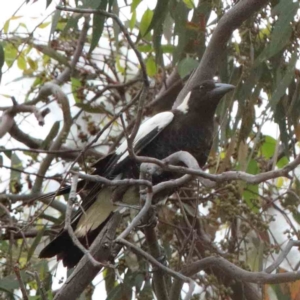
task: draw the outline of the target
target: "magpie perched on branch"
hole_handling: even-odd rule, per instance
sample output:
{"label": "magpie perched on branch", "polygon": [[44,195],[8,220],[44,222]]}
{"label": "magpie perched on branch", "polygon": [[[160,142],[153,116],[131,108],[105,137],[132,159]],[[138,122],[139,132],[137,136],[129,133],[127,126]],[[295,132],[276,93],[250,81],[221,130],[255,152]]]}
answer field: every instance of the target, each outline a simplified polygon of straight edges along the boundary
{"label": "magpie perched on branch", "polygon": [[[141,124],[133,143],[133,147],[136,154],[155,158],[160,160],[178,151],[187,151],[195,157],[200,167],[204,166],[211,148],[213,136],[213,118],[219,101],[225,94],[233,89],[233,85],[220,83],[216,83],[212,80],[202,82],[191,90],[180,105],[176,109],[157,114]],[[99,183],[85,183],[82,201],[82,208],[73,217],[71,225],[80,242],[87,248],[97,236],[112,213],[119,208],[113,202],[138,203],[139,196],[138,187],[134,186],[125,186],[109,187]],[[108,155],[94,164],[95,174],[112,179],[117,178],[139,178],[139,168],[140,164],[130,157],[127,148],[127,141],[124,141],[115,152]],[[83,255],[81,251],[72,241],[67,231],[62,230],[55,239],[50,242],[40,253],[39,258],[47,258],[55,256],[63,261],[64,266],[71,268],[77,264]],[[153,177],[153,185],[179,176],[168,171]],[[65,188],[57,194],[69,193],[69,188]],[[167,191],[163,196],[167,196],[173,191]],[[84,182],[80,182],[80,188],[84,186]]]}

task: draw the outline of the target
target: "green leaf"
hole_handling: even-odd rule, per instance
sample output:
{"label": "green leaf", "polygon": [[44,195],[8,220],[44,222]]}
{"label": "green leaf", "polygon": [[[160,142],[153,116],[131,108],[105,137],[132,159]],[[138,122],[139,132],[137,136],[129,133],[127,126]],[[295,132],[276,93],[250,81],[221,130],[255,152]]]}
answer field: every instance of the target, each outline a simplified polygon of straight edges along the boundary
{"label": "green leaf", "polygon": [[32,71],[36,71],[38,68],[38,63],[34,60],[32,60],[32,58],[28,56],[27,59],[28,65],[29,63],[30,68]]}
{"label": "green leaf", "polygon": [[[11,167],[18,170],[13,170],[11,171],[10,180],[10,192],[15,194],[19,192],[21,188],[21,182],[20,184],[21,176],[21,172],[23,169],[22,162],[19,158],[15,153],[12,153],[11,158]],[[16,171],[19,170],[21,171]]]}
{"label": "green leaf", "polygon": [[6,34],[8,33],[10,21],[12,19],[8,19],[4,24],[3,28],[3,32]]}
{"label": "green leaf", "polygon": [[151,56],[147,59],[146,63],[146,67],[148,76],[152,77],[152,76],[156,75],[157,71],[156,63],[155,62],[152,56]]}
{"label": "green leaf", "polygon": [[153,15],[153,11],[149,9],[147,9],[143,15],[140,24],[140,32],[141,36],[144,36],[148,31],[149,26],[151,23],[151,22]]}
{"label": "green leaf", "polygon": [[164,21],[168,12],[168,8],[169,0],[166,0],[162,1],[157,1],[157,4],[154,10],[152,20],[151,18],[151,22],[148,27],[146,31],[143,35],[145,35],[152,29],[158,29],[159,27],[159,31],[162,31]]}
{"label": "green leaf", "polygon": [[[253,205],[252,200],[253,199],[257,199],[258,195],[258,185],[256,184],[257,185],[248,184],[246,189],[245,189],[243,193],[243,197],[246,203],[254,212],[258,212],[260,210],[255,206]],[[254,175],[258,174],[259,170],[259,168],[257,162],[253,159],[249,162],[246,172]]]}
{"label": "green leaf", "polygon": [[136,288],[136,292],[139,293],[145,281],[145,279],[144,275],[140,273],[136,273],[134,280],[134,285]]}
{"label": "green leaf", "polygon": [[41,24],[37,27],[42,29],[48,27],[50,23],[51,22],[45,22]]}
{"label": "green leaf", "polygon": [[[8,277],[1,278],[0,281],[0,290],[9,294],[12,294],[13,296],[13,290],[19,288],[19,284],[17,280],[12,277],[14,276],[6,276]],[[14,299],[13,297],[12,299]]]}
{"label": "green leaf", "polygon": [[27,253],[27,263],[29,262],[31,258],[34,253],[34,252],[39,244],[44,234],[46,227],[47,226],[43,226],[41,230],[39,231],[32,244]]}
{"label": "green leaf", "polygon": [[76,103],[81,103],[82,101],[82,97],[79,96],[79,91],[82,87],[82,84],[80,80],[76,78],[72,77],[71,80],[71,87],[72,93]]}
{"label": "green leaf", "polygon": [[91,113],[95,113],[99,114],[103,113],[108,114],[107,110],[102,106],[91,106],[90,104],[80,103],[76,103],[75,106],[81,108],[83,111]]}
{"label": "green leaf", "polygon": [[272,12],[273,16],[275,14],[279,15],[272,32],[270,37],[270,41],[265,48],[257,58],[255,62],[256,66],[261,63],[265,61],[279,52],[286,45],[290,42],[290,38],[293,31],[291,23],[293,21],[299,7],[299,2],[294,2],[290,0],[281,0],[274,8]]}
{"label": "green leaf", "polygon": [[289,86],[294,77],[294,73],[295,65],[298,59],[298,56],[296,51],[295,51],[289,61],[286,71],[283,76],[278,78],[276,81],[275,85],[275,89],[273,90],[273,94],[269,102],[269,103],[273,109],[275,108],[281,98],[286,92],[287,87]]}
{"label": "green leaf", "polygon": [[49,149],[49,147],[57,135],[59,131],[60,126],[60,122],[58,121],[56,121],[53,125],[50,131],[45,139],[42,143],[41,145],[41,149]]}
{"label": "green leaf", "polygon": [[199,63],[194,59],[189,57],[187,57],[180,61],[178,65],[178,72],[181,78],[183,78],[187,75],[191,73],[194,69],[196,69]]}
{"label": "green leaf", "polygon": [[129,27],[132,31],[136,23],[136,11],[134,10],[131,17],[129,24]]}
{"label": "green leaf", "polygon": [[108,3],[109,11],[111,11],[111,9],[112,9],[114,5],[118,5],[116,1],[114,0],[109,0]]}
{"label": "green leaf", "polygon": [[[15,290],[20,288],[18,280],[16,278],[15,274],[0,278],[0,290],[11,293],[12,292]],[[25,286],[28,282],[32,281],[32,277],[25,272],[25,270],[20,270],[20,273],[22,280],[25,284]],[[46,265],[48,264],[44,261],[40,261],[40,262],[31,266],[33,269],[34,270],[39,269],[41,265]]]}
{"label": "green leaf", "polygon": [[54,33],[58,24],[59,20],[60,20],[61,12],[60,10],[55,10],[54,14],[53,14],[51,26],[50,35],[50,40],[51,38],[51,37]]}
{"label": "green leaf", "polygon": [[[114,34],[113,37],[114,43],[116,47],[116,51],[119,51],[119,45],[120,47],[119,39],[119,35],[121,31],[119,26],[115,20],[113,20],[113,30]],[[117,3],[114,3],[113,7],[112,8],[112,13],[118,16],[120,15],[120,11],[119,7]]]}
{"label": "green leaf", "polygon": [[117,281],[115,279],[116,273],[115,275],[115,270],[111,268],[105,268],[104,272],[103,273],[103,277],[105,281],[105,283],[106,293],[109,294],[117,284]]}
{"label": "green leaf", "polygon": [[173,53],[175,46],[170,44],[166,44],[168,45],[162,45],[162,49],[163,53]]}
{"label": "green leaf", "polygon": [[18,56],[17,63],[17,64],[20,70],[24,70],[22,71],[26,70],[27,66],[27,64],[23,54],[21,54]]}
{"label": "green leaf", "polygon": [[106,299],[107,300],[116,300],[123,299],[122,297],[123,293],[122,288],[123,284],[118,284],[120,285],[115,286],[109,293]]}
{"label": "green leaf", "polygon": [[0,43],[0,69],[3,67],[5,59],[5,55],[3,45],[3,43]]}
{"label": "green leaf", "polygon": [[[12,152],[13,151],[3,151],[4,154],[7,158],[11,160]],[[1,150],[5,150],[5,147],[1,146],[0,145],[0,152],[3,152]]]}
{"label": "green leaf", "polygon": [[266,159],[270,159],[274,155],[277,142],[273,137],[267,135],[265,136],[264,137],[264,142],[261,146],[260,149],[261,153]]}
{"label": "green leaf", "polygon": [[48,7],[52,2],[52,0],[47,0],[46,3],[46,8],[48,8]]}
{"label": "green leaf", "polygon": [[4,54],[6,64],[10,67],[13,66],[11,65],[15,62],[17,55],[18,57],[18,52],[15,46],[11,44],[7,43],[6,42],[4,49],[5,56]]}
{"label": "green leaf", "polygon": [[131,8],[131,12],[134,12],[138,6],[141,2],[141,0],[132,0]]}
{"label": "green leaf", "polygon": [[278,168],[282,168],[286,166],[289,162],[288,158],[285,156],[283,157],[278,161],[276,165]]}
{"label": "green leaf", "polygon": [[194,4],[193,0],[183,0],[183,1],[188,9],[192,9],[195,8],[195,4]]}
{"label": "green leaf", "polygon": [[[90,54],[96,47],[97,46],[100,39],[101,38],[104,27],[105,17],[101,15],[97,14],[94,14],[93,17],[93,27],[91,45],[89,51]],[[95,8],[103,10],[106,10],[108,0],[102,0],[99,6],[100,7],[95,7]],[[99,0],[98,0],[98,4],[99,4]]]}
{"label": "green leaf", "polygon": [[3,47],[3,45],[4,44],[0,43],[0,82],[1,84],[2,72],[2,68],[4,64],[5,59],[5,55]]}
{"label": "green leaf", "polygon": [[120,73],[124,75],[125,71],[125,67],[122,66],[120,61],[120,57],[119,54],[116,58],[116,65],[117,69]]}
{"label": "green leaf", "polygon": [[151,44],[143,44],[145,45],[141,45],[137,47],[137,50],[144,53],[148,53],[152,51],[153,49]]}
{"label": "green leaf", "polygon": [[174,23],[172,18],[171,17],[170,13],[168,13],[164,21],[163,26],[163,35],[164,37],[170,45],[172,43],[173,35],[173,27]]}
{"label": "green leaf", "polygon": [[67,22],[63,27],[62,32],[62,36],[64,36],[68,37],[68,32],[71,30],[78,31],[78,24],[79,20],[81,17],[80,15],[76,15],[74,14],[68,18]]}
{"label": "green leaf", "polygon": [[182,53],[183,53],[190,36],[186,26],[187,24],[187,18],[189,11],[186,6],[182,1],[171,0],[170,3],[170,13],[172,18],[173,18],[175,26],[174,29],[174,34],[178,36],[178,43],[175,49],[173,57],[173,64],[179,61],[182,57]]}
{"label": "green leaf", "polygon": [[278,124],[280,131],[280,139],[283,144],[285,151],[286,156],[289,156],[288,149],[289,149],[289,145],[288,145],[290,140],[289,135],[287,129],[286,118],[284,106],[283,107],[282,101],[279,101],[276,107],[276,109],[274,113],[274,119],[277,124]]}
{"label": "green leaf", "polygon": [[124,300],[128,300],[132,299],[132,288],[134,284],[135,280],[135,273],[133,273],[129,270],[128,270],[125,275],[124,282],[116,286],[111,290],[106,299],[107,300],[117,300],[121,299]]}

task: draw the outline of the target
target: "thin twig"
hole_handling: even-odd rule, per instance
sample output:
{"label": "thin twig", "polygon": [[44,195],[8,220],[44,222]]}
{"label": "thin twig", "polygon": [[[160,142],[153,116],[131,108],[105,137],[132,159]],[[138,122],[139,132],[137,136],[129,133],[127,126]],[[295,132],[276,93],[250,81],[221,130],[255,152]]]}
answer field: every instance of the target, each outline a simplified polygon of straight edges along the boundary
{"label": "thin twig", "polygon": [[35,270],[33,273],[29,271],[25,271],[26,273],[34,278],[37,284],[40,295],[42,300],[46,300],[48,299],[44,288],[42,282],[41,282],[37,272]]}
{"label": "thin twig", "polygon": [[[10,272],[12,268],[13,264],[13,248],[14,234],[11,230],[11,232],[9,232],[9,245],[8,252],[7,252],[9,256],[7,260],[7,268],[9,271]],[[0,210],[4,210],[3,211],[6,215],[7,216],[9,225],[12,227],[14,226],[14,223],[12,218],[11,213],[7,207],[3,204],[0,201]]]}
{"label": "thin twig", "polygon": [[277,258],[275,262],[265,269],[264,272],[269,273],[273,272],[274,270],[278,268],[284,259],[286,258],[290,251],[292,247],[299,247],[300,245],[300,241],[298,240],[292,240],[290,239],[284,249],[285,250],[282,250],[280,254]]}
{"label": "thin twig", "polygon": [[117,243],[120,239],[124,239],[139,223],[142,218],[146,215],[150,208],[152,203],[152,196],[153,196],[152,192],[152,188],[148,187],[147,190],[146,200],[145,203],[139,213],[134,218],[130,224],[126,228],[116,239]]}
{"label": "thin twig", "polygon": [[16,263],[14,266],[14,271],[16,275],[17,279],[19,283],[20,288],[23,298],[23,300],[27,300],[29,299],[28,297],[26,288],[24,283],[22,279],[19,267],[20,266]]}
{"label": "thin twig", "polygon": [[77,13],[90,14],[99,14],[104,16],[108,18],[112,18],[118,25],[123,33],[130,46],[135,53],[139,62],[141,69],[143,77],[144,84],[149,87],[149,82],[147,74],[146,68],[143,57],[142,56],[135,46],[134,42],[133,42],[127,29],[117,15],[102,10],[96,9],[70,8],[72,7],[59,6],[59,5],[55,8],[58,10],[73,12]]}

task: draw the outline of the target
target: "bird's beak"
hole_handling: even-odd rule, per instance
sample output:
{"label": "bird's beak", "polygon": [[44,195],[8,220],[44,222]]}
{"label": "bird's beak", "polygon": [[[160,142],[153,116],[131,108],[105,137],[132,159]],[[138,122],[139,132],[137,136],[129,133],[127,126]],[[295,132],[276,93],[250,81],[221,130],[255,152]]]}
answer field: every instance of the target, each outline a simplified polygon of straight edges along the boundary
{"label": "bird's beak", "polygon": [[210,96],[213,98],[217,97],[220,98],[230,91],[234,89],[235,87],[234,85],[222,83],[217,83],[216,82],[215,87],[210,93]]}

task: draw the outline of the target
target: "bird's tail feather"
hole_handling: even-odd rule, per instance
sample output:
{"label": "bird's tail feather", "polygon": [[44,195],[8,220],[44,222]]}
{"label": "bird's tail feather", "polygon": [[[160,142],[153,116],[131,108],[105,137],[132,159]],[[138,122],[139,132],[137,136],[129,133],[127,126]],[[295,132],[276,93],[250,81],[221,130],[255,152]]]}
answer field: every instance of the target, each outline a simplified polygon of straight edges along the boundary
{"label": "bird's tail feather", "polygon": [[[63,230],[60,234],[47,245],[39,254],[39,258],[50,258],[56,255],[58,260],[62,260],[64,267],[72,268],[79,262],[83,255],[83,253],[73,242],[67,231]],[[111,213],[104,222],[100,224],[97,228],[88,232],[86,236],[78,238],[80,242],[85,248],[89,247],[105,225],[112,215]]]}

